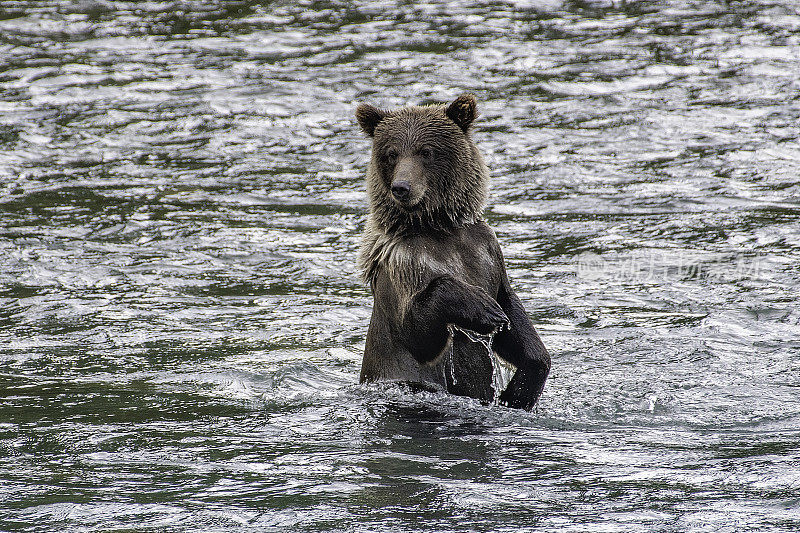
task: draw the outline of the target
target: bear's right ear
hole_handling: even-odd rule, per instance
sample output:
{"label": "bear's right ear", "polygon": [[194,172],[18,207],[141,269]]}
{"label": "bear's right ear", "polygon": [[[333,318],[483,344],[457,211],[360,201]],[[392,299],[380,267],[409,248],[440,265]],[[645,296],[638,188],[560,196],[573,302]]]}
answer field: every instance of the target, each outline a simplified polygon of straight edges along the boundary
{"label": "bear's right ear", "polygon": [[362,104],[357,107],[355,115],[363,131],[371,137],[374,136],[375,129],[380,122],[387,114],[387,113],[368,104]]}

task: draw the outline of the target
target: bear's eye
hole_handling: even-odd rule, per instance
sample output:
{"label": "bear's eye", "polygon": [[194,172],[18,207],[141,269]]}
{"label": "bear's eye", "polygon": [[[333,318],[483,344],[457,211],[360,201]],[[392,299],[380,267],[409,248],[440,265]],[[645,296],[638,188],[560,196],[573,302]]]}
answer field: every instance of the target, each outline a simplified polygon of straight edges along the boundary
{"label": "bear's eye", "polygon": [[428,147],[422,147],[424,148],[420,149],[419,154],[422,158],[426,160],[430,160],[433,156],[433,150]]}
{"label": "bear's eye", "polygon": [[396,150],[393,149],[389,149],[385,152],[384,156],[388,163],[394,163],[394,162],[397,158],[397,154]]}

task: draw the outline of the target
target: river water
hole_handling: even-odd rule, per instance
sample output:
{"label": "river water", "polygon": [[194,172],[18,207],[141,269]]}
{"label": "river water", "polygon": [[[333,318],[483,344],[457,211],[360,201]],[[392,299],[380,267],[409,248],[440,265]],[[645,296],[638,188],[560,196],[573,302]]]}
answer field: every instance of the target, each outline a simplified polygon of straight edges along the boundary
{"label": "river water", "polygon": [[[0,0],[0,531],[510,531],[573,532],[797,531],[800,526],[800,8],[795,1],[519,1],[459,3],[183,1],[141,2]],[[451,396],[356,383],[372,299],[354,266],[367,206],[363,176],[370,146],[352,117],[360,101],[386,107],[452,99],[463,91],[476,94],[481,114],[473,134],[490,167],[493,181],[486,217],[499,236],[514,284],[553,356],[553,369],[540,404],[532,414]]]}

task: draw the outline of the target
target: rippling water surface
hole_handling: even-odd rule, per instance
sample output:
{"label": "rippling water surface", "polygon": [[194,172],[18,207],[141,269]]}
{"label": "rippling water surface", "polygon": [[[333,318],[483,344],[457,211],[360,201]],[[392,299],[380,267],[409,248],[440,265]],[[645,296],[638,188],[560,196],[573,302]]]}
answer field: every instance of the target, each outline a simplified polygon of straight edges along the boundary
{"label": "rippling water surface", "polygon": [[[795,1],[535,1],[426,3],[193,1],[141,2],[0,0],[0,530],[299,531],[797,531],[800,525],[800,11]],[[475,134],[494,178],[487,216],[504,247],[512,280],[553,356],[553,370],[538,410],[528,413],[481,405],[468,399],[356,383],[372,299],[353,264],[367,208],[363,178],[369,145],[352,118],[359,101],[388,107],[449,99],[468,91],[477,94],[481,115]]]}

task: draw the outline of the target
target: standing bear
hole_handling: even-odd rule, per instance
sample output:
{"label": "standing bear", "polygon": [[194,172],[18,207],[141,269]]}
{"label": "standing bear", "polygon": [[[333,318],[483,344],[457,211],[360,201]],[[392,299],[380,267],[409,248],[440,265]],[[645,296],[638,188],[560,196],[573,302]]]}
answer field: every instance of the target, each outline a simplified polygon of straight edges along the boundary
{"label": "standing bear", "polygon": [[[374,307],[367,335],[360,382],[392,380],[444,388],[451,393],[489,401],[499,393],[500,404],[529,410],[540,396],[550,368],[550,358],[509,281],[497,237],[482,217],[488,186],[488,170],[469,133],[477,112],[473,95],[462,95],[449,105],[412,106],[389,112],[362,103],[356,110],[356,117],[363,131],[373,139],[372,156],[366,174],[370,208],[358,262],[374,296]],[[473,341],[461,329],[484,334],[495,333],[491,348],[503,359],[517,368],[504,392],[493,390],[492,363],[484,345]]]}

